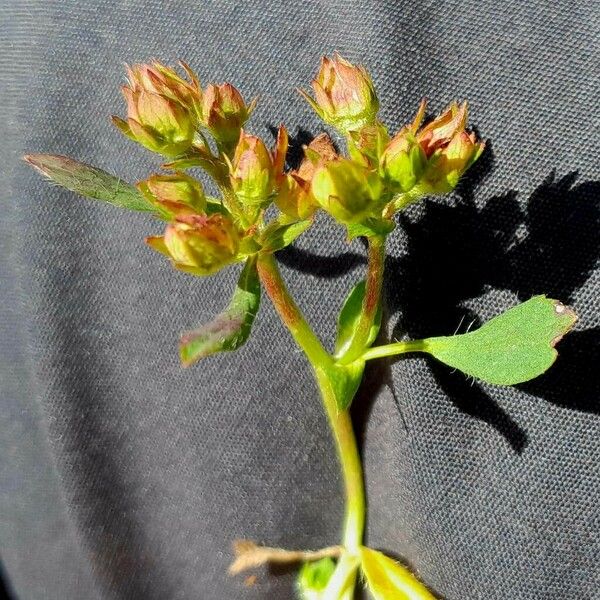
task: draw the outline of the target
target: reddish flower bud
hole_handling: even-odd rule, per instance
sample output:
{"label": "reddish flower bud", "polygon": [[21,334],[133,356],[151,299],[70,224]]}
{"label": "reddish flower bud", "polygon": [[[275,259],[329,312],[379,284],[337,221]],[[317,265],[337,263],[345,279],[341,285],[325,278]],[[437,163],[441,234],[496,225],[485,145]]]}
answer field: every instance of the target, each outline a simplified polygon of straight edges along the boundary
{"label": "reddish flower bud", "polygon": [[417,135],[417,139],[428,158],[438,149],[448,145],[455,134],[463,130],[466,125],[468,113],[466,101],[460,106],[454,101],[445,111],[433,121],[420,130]]}
{"label": "reddish flower bud", "polygon": [[203,106],[203,123],[209,130],[219,145],[229,148],[237,143],[242,127],[249,117],[257,101],[252,101],[250,105],[246,105],[239,91],[232,84],[226,83],[218,85],[209,84],[204,93]]}
{"label": "reddish flower bud", "polygon": [[333,58],[323,57],[321,61],[320,69],[312,85],[315,95],[314,99],[301,89],[300,92],[322,119],[327,123],[345,133],[375,122],[379,106],[375,90],[371,79],[364,67],[354,65],[336,54]]}
{"label": "reddish flower bud", "polygon": [[453,191],[463,173],[479,158],[485,147],[485,142],[478,142],[474,133],[468,133],[463,130],[456,133],[449,143],[441,150],[439,156],[435,157],[427,171],[424,178],[424,188],[428,193],[443,194]]}
{"label": "reddish flower bud", "polygon": [[138,187],[147,199],[167,218],[173,218],[178,215],[187,214],[203,214],[206,209],[206,200],[202,186],[199,181],[183,173],[162,175],[154,175],[144,181],[138,183]]}
{"label": "reddish flower bud", "polygon": [[196,76],[186,65],[182,64],[191,81],[186,81],[173,70],[157,62],[152,65],[135,65],[128,69],[129,84],[121,88],[127,103],[127,121],[113,116],[113,122],[124,134],[153,151],[169,156],[176,156],[188,150],[192,145],[201,113],[202,93]]}
{"label": "reddish flower bud", "polygon": [[168,255],[177,269],[196,275],[203,276],[210,275],[236,260],[239,247],[239,235],[232,221],[223,215],[216,214],[209,217],[197,215],[184,215],[177,217],[176,221],[167,226],[164,237],[159,236],[151,237],[146,240],[149,245],[158,251]]}
{"label": "reddish flower bud", "polygon": [[426,194],[443,194],[452,190],[465,170],[477,159],[483,150],[484,144],[476,141],[475,135],[466,133],[467,109],[466,102],[459,106],[455,101],[442,114],[420,130],[419,127],[425,112],[425,101],[422,101],[418,112],[412,124],[404,127],[389,143],[385,149],[381,158],[381,170],[394,192],[406,193],[412,190],[415,199]]}
{"label": "reddish flower bud", "polygon": [[305,155],[297,171],[292,171],[286,174],[280,183],[274,201],[280,211],[294,219],[302,220],[311,217],[317,209],[318,205],[311,192],[311,184],[314,174],[318,167],[338,157],[330,137],[325,132],[312,140],[304,149]]}

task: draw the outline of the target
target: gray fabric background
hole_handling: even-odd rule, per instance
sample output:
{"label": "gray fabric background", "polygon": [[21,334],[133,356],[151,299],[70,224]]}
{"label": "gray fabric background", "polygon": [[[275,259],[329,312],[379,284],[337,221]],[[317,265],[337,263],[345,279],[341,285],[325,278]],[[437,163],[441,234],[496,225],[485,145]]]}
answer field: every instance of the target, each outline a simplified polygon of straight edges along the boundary
{"label": "gray fabric background", "polygon": [[[124,112],[119,92],[124,62],[185,59],[207,80],[232,80],[247,96],[262,95],[250,128],[265,137],[282,119],[302,141],[322,128],[293,88],[309,82],[321,54],[336,49],[372,70],[387,123],[397,128],[410,117],[425,94],[436,112],[454,98],[470,100],[472,122],[491,147],[456,195],[412,209],[391,239],[386,291],[388,336],[440,334],[461,330],[541,291],[572,304],[581,316],[577,331],[561,343],[562,356],[551,373],[516,390],[481,385],[419,357],[371,369],[354,408],[363,446],[369,501],[368,542],[405,558],[446,600],[600,599],[599,271],[599,11],[596,2],[497,1],[401,2],[368,0],[278,1],[175,1],[5,0],[0,3],[0,163],[2,167],[0,354],[2,405],[0,419],[0,551],[5,573],[18,599],[290,599],[293,575],[261,573],[253,588],[226,576],[232,538],[241,536],[288,547],[316,547],[337,542],[342,509],[340,482],[329,433],[305,362],[265,301],[251,340],[242,350],[181,371],[175,349],[178,332],[208,317],[225,305],[236,276],[235,268],[207,281],[176,273],[141,241],[159,228],[149,219],[84,200],[48,185],[18,160],[26,150],[64,153],[136,180],[157,164],[153,156],[124,139],[108,122],[108,114]],[[331,344],[336,310],[363,267],[361,242],[346,246],[342,234],[325,219],[282,256],[284,273],[311,321]]]}

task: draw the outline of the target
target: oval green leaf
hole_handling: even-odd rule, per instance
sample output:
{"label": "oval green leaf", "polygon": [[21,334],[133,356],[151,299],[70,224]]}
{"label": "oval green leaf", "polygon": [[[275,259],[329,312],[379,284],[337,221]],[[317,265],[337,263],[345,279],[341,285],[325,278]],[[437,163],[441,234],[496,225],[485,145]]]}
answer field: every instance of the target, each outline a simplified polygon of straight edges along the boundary
{"label": "oval green leaf", "polygon": [[558,355],[554,345],[571,329],[577,319],[576,314],[560,302],[541,295],[536,296],[490,320],[477,330],[469,333],[453,336],[424,339],[424,350],[446,364],[474,377],[490,383],[501,385],[512,385],[533,379],[547,370],[553,363]]}
{"label": "oval green leaf", "polygon": [[375,600],[435,600],[435,598],[419,580],[407,569],[382,553],[362,546],[360,552],[361,568],[367,582],[368,588]]}

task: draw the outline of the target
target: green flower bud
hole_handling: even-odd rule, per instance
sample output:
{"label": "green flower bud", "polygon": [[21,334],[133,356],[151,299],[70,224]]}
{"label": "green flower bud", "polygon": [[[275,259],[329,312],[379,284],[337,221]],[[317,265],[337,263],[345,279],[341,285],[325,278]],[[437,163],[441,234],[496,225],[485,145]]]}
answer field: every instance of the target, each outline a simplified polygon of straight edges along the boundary
{"label": "green flower bud", "polygon": [[385,149],[381,158],[381,164],[384,175],[391,184],[394,192],[407,192],[412,189],[421,177],[427,163],[427,158],[422,148],[418,143],[408,127],[405,127],[392,139]]}
{"label": "green flower bud", "polygon": [[197,215],[186,215],[178,216],[176,221],[168,225],[164,236],[155,236],[146,239],[147,243],[156,250],[170,257],[175,268],[199,276],[211,275],[236,260],[240,242],[239,235],[232,221],[223,215],[215,214],[209,217]]}
{"label": "green flower bud", "polygon": [[185,214],[204,214],[206,209],[206,200],[202,186],[199,181],[190,176],[183,173],[161,175],[154,175],[138,184],[138,188],[151,203],[155,205],[162,214],[168,218],[173,218],[178,215]]}
{"label": "green flower bud", "polygon": [[378,215],[382,208],[381,197],[383,190],[382,182],[377,173],[355,162],[345,159],[340,159],[326,164],[317,169],[312,180],[312,194],[320,206],[337,220],[345,224],[359,223],[370,217]]}
{"label": "green flower bud", "polygon": [[271,155],[261,138],[241,132],[240,138],[236,147],[232,163],[230,163],[230,178],[233,190],[245,206],[256,207],[268,201],[276,190],[284,175],[283,171],[288,143],[288,135],[286,130],[282,125],[279,129],[275,149]]}
{"label": "green flower bud", "polygon": [[379,106],[377,96],[370,76],[362,66],[355,66],[336,54],[332,59],[324,56],[321,60],[320,70],[312,84],[315,95],[314,99],[301,89],[300,92],[322,119],[344,133],[357,129],[375,122]]}
{"label": "green flower bud", "polygon": [[358,130],[350,131],[348,135],[348,150],[351,158],[357,162],[363,163],[366,167],[375,168],[378,166],[381,156],[385,148],[389,141],[389,136],[386,126],[379,122],[365,126]]}

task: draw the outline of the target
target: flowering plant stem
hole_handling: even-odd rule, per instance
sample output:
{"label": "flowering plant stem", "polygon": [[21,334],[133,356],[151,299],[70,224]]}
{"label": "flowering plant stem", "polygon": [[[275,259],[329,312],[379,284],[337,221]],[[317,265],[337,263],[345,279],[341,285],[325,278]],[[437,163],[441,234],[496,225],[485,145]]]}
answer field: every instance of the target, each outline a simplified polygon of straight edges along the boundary
{"label": "flowering plant stem", "polygon": [[[422,127],[427,103],[422,101],[414,120],[391,137],[386,126],[377,118],[379,103],[369,72],[337,55],[322,58],[319,72],[312,84],[315,96],[301,92],[320,117],[345,137],[347,154],[339,153],[328,134],[320,134],[304,148],[304,156],[297,169],[287,169],[288,131],[280,125],[273,151],[268,150],[263,140],[242,130],[257,101],[246,104],[238,90],[228,83],[201,88],[198,77],[186,63],[180,63],[186,77],[158,62],[128,68],[129,83],[122,89],[127,102],[127,119],[113,117],[114,123],[126,136],[169,159],[159,172],[133,186],[103,170],[63,156],[48,154],[26,155],[25,160],[59,185],[85,196],[168,221],[163,236],[151,235],[145,241],[180,271],[205,278],[234,263],[245,263],[229,304],[209,322],[185,332],[180,338],[179,355],[185,366],[216,353],[235,350],[248,340],[259,306],[263,286],[279,315],[312,367],[335,443],[345,489],[345,512],[342,545],[311,551],[274,548],[239,539],[233,546],[237,557],[229,571],[233,574],[268,563],[303,561],[296,587],[301,600],[352,600],[359,569],[374,600],[432,600],[433,596],[409,569],[376,550],[363,546],[366,504],[362,466],[349,410],[364,373],[365,361],[410,352],[424,352],[464,374],[498,386],[526,382],[547,370],[557,357],[555,345],[577,320],[576,314],[557,300],[538,295],[464,334],[398,342],[372,347],[380,328],[386,236],[397,226],[393,215],[425,197],[448,194],[484,150],[485,144],[466,130],[467,105],[454,102],[435,119]],[[321,209],[347,230],[348,238],[366,237],[368,245],[367,274],[350,291],[339,314],[334,352],[328,352],[289,294],[273,253],[288,246],[315,222],[313,215]],[[201,183],[186,170],[199,167],[213,178],[222,198],[207,197]],[[266,210],[274,204],[277,215]]]}
{"label": "flowering plant stem", "polygon": [[[362,466],[349,409],[340,410],[326,370],[334,364],[334,357],[328,353],[302,314],[283,281],[276,261],[272,254],[262,254],[258,261],[258,272],[262,283],[281,319],[307,357],[313,369],[335,444],[344,482],[345,496],[345,514],[342,544],[349,555],[358,555],[364,532],[366,504]],[[356,336],[346,354],[351,356],[362,353],[380,303],[384,265],[385,236],[374,236],[369,239],[368,265],[366,290]],[[339,577],[345,597],[352,598],[357,561],[340,561],[337,569],[347,571],[346,577]]]}

